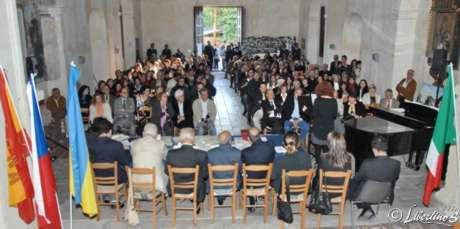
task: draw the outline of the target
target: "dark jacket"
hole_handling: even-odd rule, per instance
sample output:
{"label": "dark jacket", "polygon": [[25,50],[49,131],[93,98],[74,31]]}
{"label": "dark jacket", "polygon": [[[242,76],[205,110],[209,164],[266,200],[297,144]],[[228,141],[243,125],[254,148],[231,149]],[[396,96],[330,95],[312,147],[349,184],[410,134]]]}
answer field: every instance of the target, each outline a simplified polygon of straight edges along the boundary
{"label": "dark jacket", "polygon": [[[273,100],[273,104],[269,103],[271,102],[267,100],[262,101],[261,105],[263,112],[263,116],[261,121],[262,125],[262,129],[263,129],[267,126],[273,127],[278,125],[274,123],[282,119],[280,119],[282,112],[282,107],[274,98]],[[270,117],[270,115],[273,111],[274,116]]]}
{"label": "dark jacket", "polygon": [[[241,151],[229,144],[225,144],[227,145],[220,145],[219,147],[209,150],[207,156],[208,154],[208,160],[211,165],[232,165],[236,163],[238,163],[239,167],[238,171],[242,170],[241,169]],[[214,177],[220,179],[229,179],[233,177],[233,174],[229,172],[219,172],[214,174]],[[238,174],[237,178],[240,179],[240,177]]]}
{"label": "dark jacket", "polygon": [[[265,142],[260,139],[256,141],[250,146],[242,151],[242,163],[245,163],[247,165],[266,165],[273,162],[275,156],[275,152],[274,143],[269,140],[265,141]],[[261,173],[249,173],[248,175],[253,178],[262,178],[267,174]]]}
{"label": "dark jacket", "polygon": [[[305,153],[302,149],[292,154],[286,154],[283,156],[275,158],[273,166],[272,179],[272,185],[277,193],[281,193],[282,170],[285,169],[287,173],[288,171],[301,170],[307,170],[312,168],[312,160],[310,155]],[[300,184],[306,181],[303,179],[294,179],[290,180],[290,184]]]}
{"label": "dark jacket", "polygon": [[[310,114],[312,110],[313,105],[312,104],[311,95],[306,95],[308,96],[302,96],[298,97],[298,100],[299,112],[302,119],[307,122],[310,122]],[[286,100],[283,107],[282,117],[283,121],[291,119],[291,115],[294,110],[294,95],[290,95]],[[304,105],[307,108],[304,112],[303,110]]]}
{"label": "dark jacket", "polygon": [[[88,143],[88,149],[92,152],[93,156],[93,163],[112,163],[116,161],[118,162],[118,183],[125,183],[128,181],[126,172],[124,166],[132,166],[132,161],[131,154],[123,148],[123,145],[119,142],[111,139],[107,137],[94,137],[94,134]],[[113,172],[108,171],[104,170],[96,170],[95,173],[96,176],[114,176]]]}
{"label": "dark jacket", "polygon": [[[332,161],[328,160],[327,158],[323,156],[320,160],[318,166],[318,168],[323,170],[324,171],[339,171],[344,172],[350,170],[352,168],[350,160],[343,166],[345,167],[339,167],[333,164]],[[340,178],[328,178],[325,180],[323,180],[323,184],[332,185],[343,185],[344,181]],[[318,174],[315,176],[314,181],[315,188],[318,188],[319,183],[318,178],[319,180],[319,171]],[[330,193],[331,197],[337,197],[338,195],[339,194],[335,194],[331,195]]]}
{"label": "dark jacket", "polygon": [[181,128],[188,127],[192,127],[193,129],[193,111],[191,102],[187,100],[184,101],[183,108],[184,116],[185,120],[180,123],[177,123],[178,117],[180,114],[179,108],[177,100],[173,100],[171,103],[171,114],[173,123],[175,127]]}
{"label": "dark jacket", "polygon": [[[197,194],[198,201],[201,202],[204,200],[206,193],[206,180],[208,177],[208,170],[207,166],[208,162],[207,153],[203,151],[194,148],[190,145],[183,145],[181,148],[177,149],[170,150],[167,155],[166,160],[166,164],[175,167],[186,167],[190,168],[198,165],[200,166],[199,171]],[[188,174],[176,174],[174,181],[179,183],[188,182],[193,180],[192,176]],[[179,193],[190,193],[190,190],[175,190]],[[165,166],[165,173],[169,175],[167,166]],[[171,191],[168,184],[168,191]]]}
{"label": "dark jacket", "polygon": [[311,116],[313,127],[312,133],[318,138],[322,140],[326,140],[328,133],[334,130],[334,122],[338,114],[338,109],[337,102],[334,98],[329,99],[318,97],[315,102],[312,109]]}
{"label": "dark jacket", "polygon": [[[360,168],[353,179],[350,185],[350,198],[354,199],[358,196],[365,182],[369,180],[380,182],[391,182],[393,186],[393,189],[399,177],[400,171],[400,162],[387,156],[378,156],[378,157],[367,159],[362,163]],[[393,192],[390,197],[391,201],[393,200]]]}
{"label": "dark jacket", "polygon": [[[365,107],[362,102],[357,101],[355,105],[355,111],[356,115],[360,116],[364,116],[366,115],[366,111]],[[349,114],[349,105],[347,102],[344,106],[343,115],[345,119],[349,118],[353,115],[351,114]]]}
{"label": "dark jacket", "polygon": [[[152,107],[152,111],[151,118],[150,122],[156,125],[159,131],[159,133],[165,134],[168,133],[169,135],[170,128],[167,127],[170,125],[165,124],[165,127],[167,128],[162,129],[161,126],[161,117],[166,114],[163,114],[160,101],[156,98],[152,98],[150,101],[150,106]],[[171,104],[168,104],[166,111],[166,112],[169,117],[167,122],[170,122],[171,116],[172,118],[171,111],[172,109]]]}

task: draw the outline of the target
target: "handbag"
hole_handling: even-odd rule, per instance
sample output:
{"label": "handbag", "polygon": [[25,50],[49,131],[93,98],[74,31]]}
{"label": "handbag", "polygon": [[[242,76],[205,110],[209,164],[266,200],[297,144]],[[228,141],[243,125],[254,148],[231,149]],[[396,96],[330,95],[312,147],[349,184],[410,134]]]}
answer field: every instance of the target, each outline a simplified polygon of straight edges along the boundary
{"label": "handbag", "polygon": [[281,200],[281,199],[278,195],[277,201],[278,215],[278,219],[284,222],[289,224],[293,222],[293,218],[292,209],[290,204],[290,200],[289,181],[289,177],[287,177],[286,180],[286,201]]}
{"label": "handbag", "polygon": [[308,207],[310,211],[312,213],[325,215],[330,214],[333,210],[329,195],[326,187],[325,192],[321,192],[319,186],[319,181],[318,181],[316,186],[317,186],[310,199],[309,205]]}

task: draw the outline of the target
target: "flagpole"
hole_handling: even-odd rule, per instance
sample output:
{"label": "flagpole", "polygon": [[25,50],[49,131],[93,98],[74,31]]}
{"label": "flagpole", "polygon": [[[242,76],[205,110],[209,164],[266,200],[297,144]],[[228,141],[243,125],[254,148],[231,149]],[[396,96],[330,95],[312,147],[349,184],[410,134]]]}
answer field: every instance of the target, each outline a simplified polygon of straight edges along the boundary
{"label": "flagpole", "polygon": [[[73,203],[72,199],[72,195],[70,193],[70,189],[69,191],[69,215],[70,213],[69,219],[70,225],[70,229],[73,229],[73,207],[72,203]],[[72,67],[76,67],[76,65],[74,61],[72,60],[70,63],[70,64]],[[73,160],[70,158],[70,154],[69,156],[69,160]],[[69,144],[69,151],[71,146]],[[69,167],[69,171],[70,173],[70,169],[73,169]],[[69,183],[70,181],[70,176],[69,178]],[[69,161],[69,165],[70,167],[70,163]]]}

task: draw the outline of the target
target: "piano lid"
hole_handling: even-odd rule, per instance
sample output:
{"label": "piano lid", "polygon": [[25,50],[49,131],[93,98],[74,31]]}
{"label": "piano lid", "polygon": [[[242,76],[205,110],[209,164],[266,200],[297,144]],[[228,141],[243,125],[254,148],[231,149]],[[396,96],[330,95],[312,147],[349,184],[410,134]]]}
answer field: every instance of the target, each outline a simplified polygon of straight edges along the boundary
{"label": "piano lid", "polygon": [[356,119],[350,119],[345,121],[345,125],[351,128],[357,129],[363,131],[371,133],[380,134],[394,134],[398,133],[411,132],[415,131],[414,129],[383,119],[378,117],[372,116],[365,117]]}

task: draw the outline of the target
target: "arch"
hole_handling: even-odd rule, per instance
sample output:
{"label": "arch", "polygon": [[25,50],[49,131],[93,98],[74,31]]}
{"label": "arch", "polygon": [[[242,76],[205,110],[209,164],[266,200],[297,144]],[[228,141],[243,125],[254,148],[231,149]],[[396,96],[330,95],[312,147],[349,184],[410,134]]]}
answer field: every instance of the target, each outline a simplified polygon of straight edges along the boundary
{"label": "arch", "polygon": [[349,59],[361,59],[361,52],[362,38],[363,20],[361,16],[357,13],[351,13],[346,17],[344,24],[344,28],[348,28],[343,32],[343,42],[342,47],[344,54],[348,55]]}

